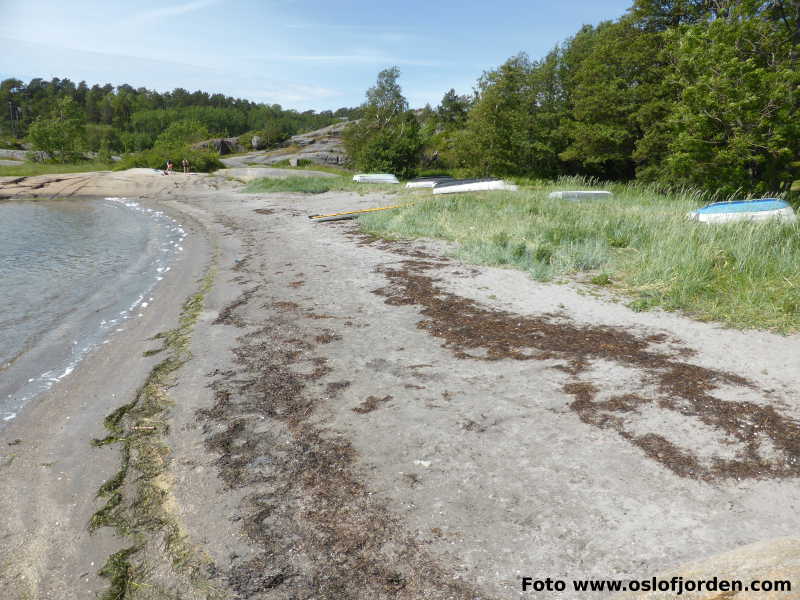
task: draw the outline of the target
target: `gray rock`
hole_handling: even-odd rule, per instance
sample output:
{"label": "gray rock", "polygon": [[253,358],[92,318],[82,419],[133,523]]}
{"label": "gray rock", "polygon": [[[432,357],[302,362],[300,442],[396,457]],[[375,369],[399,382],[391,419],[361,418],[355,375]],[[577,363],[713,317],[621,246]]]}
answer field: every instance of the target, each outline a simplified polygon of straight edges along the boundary
{"label": "gray rock", "polygon": [[239,167],[250,166],[254,164],[267,165],[288,161],[292,165],[300,164],[301,160],[320,165],[340,166],[348,163],[341,136],[343,131],[350,122],[341,122],[318,130],[294,136],[283,144],[284,148],[292,146],[300,148],[295,152],[283,150],[267,152],[253,152],[244,156],[223,159],[225,164],[231,167]]}
{"label": "gray rock", "polygon": [[0,149],[0,158],[10,160],[24,161],[27,157],[27,152],[23,150],[7,149]]}
{"label": "gray rock", "polygon": [[196,143],[191,147],[198,149],[211,149],[217,152],[221,155],[224,155],[241,152],[245,151],[244,145],[240,144],[238,138],[234,137],[235,138],[215,138]]}

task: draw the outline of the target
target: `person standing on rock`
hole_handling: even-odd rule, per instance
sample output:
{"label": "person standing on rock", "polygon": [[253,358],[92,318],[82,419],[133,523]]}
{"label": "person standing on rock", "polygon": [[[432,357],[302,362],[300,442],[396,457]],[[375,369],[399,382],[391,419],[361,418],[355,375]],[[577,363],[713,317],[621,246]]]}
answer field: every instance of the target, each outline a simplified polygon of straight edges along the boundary
{"label": "person standing on rock", "polygon": [[182,161],[183,172],[186,174],[189,173],[189,162],[188,160],[184,158]]}

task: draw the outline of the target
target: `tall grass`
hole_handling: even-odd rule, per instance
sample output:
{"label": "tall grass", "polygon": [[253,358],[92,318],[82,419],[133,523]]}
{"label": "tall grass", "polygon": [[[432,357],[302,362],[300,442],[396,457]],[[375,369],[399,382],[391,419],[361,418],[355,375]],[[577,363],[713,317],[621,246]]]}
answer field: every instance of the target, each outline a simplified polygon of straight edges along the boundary
{"label": "tall grass", "polygon": [[315,177],[292,176],[283,178],[263,178],[252,181],[246,185],[243,191],[247,193],[295,192],[315,194],[328,192],[340,183],[334,179],[329,182],[329,178]]}
{"label": "tall grass", "polygon": [[433,237],[458,242],[456,254],[465,261],[481,264],[507,266],[527,271],[538,281],[577,275],[600,284],[610,284],[629,295],[633,309],[644,310],[654,306],[683,311],[703,320],[714,320],[739,328],[766,328],[783,332],[800,331],[800,225],[773,222],[709,225],[687,221],[684,214],[710,200],[701,193],[690,189],[666,194],[656,187],[637,183],[610,186],[614,198],[576,202],[547,199],[547,193],[555,189],[585,188],[588,181],[560,180],[555,183],[535,182],[518,192],[494,192],[434,197],[399,210],[365,215],[358,221],[367,232],[388,237]]}
{"label": "tall grass", "polygon": [[[330,165],[323,165],[315,163],[308,159],[298,159],[297,166],[292,166],[288,159],[269,164],[269,167],[296,170],[303,170],[320,171],[342,176],[353,175],[356,171],[342,167]],[[261,163],[247,163],[251,166],[260,167],[266,166]]]}
{"label": "tall grass", "polygon": [[100,162],[96,161],[83,161],[76,163],[51,163],[29,162],[22,162],[18,165],[14,165],[0,166],[0,176],[35,176],[40,175],[98,171],[111,170],[113,163]]}
{"label": "tall grass", "polygon": [[402,191],[402,186],[387,184],[366,184],[353,182],[350,177],[320,177],[291,176],[279,178],[265,178],[257,179],[248,183],[242,191],[246,193],[260,193],[293,192],[316,194],[331,191],[353,191],[362,194],[379,192],[388,193],[397,193]]}

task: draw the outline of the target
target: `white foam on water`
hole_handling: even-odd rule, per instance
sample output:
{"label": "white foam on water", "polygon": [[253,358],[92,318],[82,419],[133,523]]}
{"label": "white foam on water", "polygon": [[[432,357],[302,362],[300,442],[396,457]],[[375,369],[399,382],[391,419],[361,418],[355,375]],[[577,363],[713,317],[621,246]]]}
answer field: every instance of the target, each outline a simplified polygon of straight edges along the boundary
{"label": "white foam on water", "polygon": [[139,296],[129,308],[128,311],[133,311],[144,299],[144,294],[140,295]]}

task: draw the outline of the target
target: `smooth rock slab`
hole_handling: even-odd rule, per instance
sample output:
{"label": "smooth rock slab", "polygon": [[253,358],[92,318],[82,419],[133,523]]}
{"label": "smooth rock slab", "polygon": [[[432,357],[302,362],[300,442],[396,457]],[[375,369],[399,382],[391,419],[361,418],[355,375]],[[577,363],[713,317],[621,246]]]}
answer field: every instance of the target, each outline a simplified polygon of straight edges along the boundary
{"label": "smooth rock slab", "polygon": [[659,580],[668,580],[675,576],[683,577],[683,581],[709,580],[715,577],[719,580],[740,580],[746,586],[753,581],[770,581],[787,580],[791,582],[792,591],[757,591],[726,592],[722,591],[685,592],[679,596],[672,592],[625,593],[614,596],[614,600],[673,600],[678,597],[684,600],[720,600],[724,599],[783,600],[800,600],[800,538],[791,538],[787,537],[764,541],[744,546],[734,550],[682,566],[672,571],[657,576]]}

